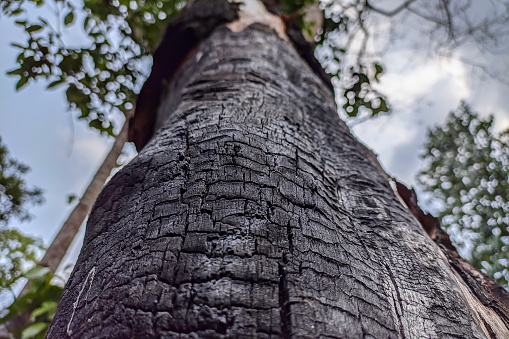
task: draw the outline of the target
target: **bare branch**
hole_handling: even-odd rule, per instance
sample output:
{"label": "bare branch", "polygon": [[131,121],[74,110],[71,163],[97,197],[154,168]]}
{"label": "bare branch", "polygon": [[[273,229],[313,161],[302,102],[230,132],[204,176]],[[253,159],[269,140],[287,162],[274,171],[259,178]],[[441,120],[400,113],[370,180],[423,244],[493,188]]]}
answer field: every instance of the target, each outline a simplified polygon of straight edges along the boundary
{"label": "bare branch", "polygon": [[417,0],[408,0],[406,1],[396,8],[390,11],[374,7],[366,0],[365,5],[366,7],[379,14],[390,17],[395,15],[399,13],[406,8],[411,4]]}
{"label": "bare branch", "polygon": [[454,30],[452,17],[451,12],[449,6],[449,0],[441,0],[441,3],[447,19],[447,26],[449,38],[452,40],[454,40]]}

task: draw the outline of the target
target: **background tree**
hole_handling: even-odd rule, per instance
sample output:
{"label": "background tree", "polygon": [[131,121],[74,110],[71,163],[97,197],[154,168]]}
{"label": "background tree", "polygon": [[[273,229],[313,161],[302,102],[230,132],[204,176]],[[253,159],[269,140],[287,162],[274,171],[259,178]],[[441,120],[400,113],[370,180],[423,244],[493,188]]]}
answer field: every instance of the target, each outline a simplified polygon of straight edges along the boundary
{"label": "background tree", "polygon": [[474,265],[495,279],[507,288],[509,287],[509,160],[509,130],[496,135],[493,131],[493,116],[483,119],[470,109],[466,103],[462,103],[456,111],[450,113],[445,124],[429,130],[425,150],[424,158],[426,166],[418,178],[423,188],[432,193],[441,202],[439,216],[443,225],[451,235],[453,242],[467,254]]}
{"label": "background tree", "polygon": [[43,202],[41,189],[35,188],[32,189],[28,188],[22,176],[29,171],[29,167],[19,162],[10,156],[7,148],[0,138],[0,227],[5,227],[12,218],[17,218],[25,221],[31,217],[26,208],[32,204],[40,204]]}
{"label": "background tree", "polygon": [[28,188],[23,176],[30,169],[25,165],[12,158],[6,146],[0,139],[0,258],[0,294],[10,290],[23,273],[36,263],[38,259],[38,255],[42,249],[40,242],[33,238],[22,234],[16,230],[8,228],[9,222],[14,218],[25,220],[29,219],[30,215],[27,209],[31,205],[41,204],[43,202],[42,191],[37,188]]}
{"label": "background tree", "polygon": [[[31,217],[27,209],[32,205],[42,204],[43,200],[41,188],[28,188],[23,176],[29,171],[29,167],[16,160],[10,155],[6,146],[0,138],[0,298],[4,308],[8,302],[16,298],[15,290],[20,288],[23,278],[33,278],[28,271],[36,265],[43,250],[43,246],[39,240],[23,234],[15,229],[9,228],[9,224],[13,219],[26,220]],[[0,323],[7,314],[14,315],[16,313],[11,303],[11,309],[7,312],[3,309],[0,314]],[[41,299],[49,301],[46,293],[37,293]],[[34,308],[38,307],[40,300]],[[32,291],[38,287],[34,286]]]}

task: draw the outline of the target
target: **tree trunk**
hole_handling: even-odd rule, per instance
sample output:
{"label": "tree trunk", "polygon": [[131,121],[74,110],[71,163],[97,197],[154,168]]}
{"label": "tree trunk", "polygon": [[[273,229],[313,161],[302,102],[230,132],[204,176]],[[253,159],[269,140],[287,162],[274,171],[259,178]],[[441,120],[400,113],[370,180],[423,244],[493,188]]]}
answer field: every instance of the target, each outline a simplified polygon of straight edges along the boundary
{"label": "tree trunk", "polygon": [[159,109],[160,128],[138,157],[112,178],[98,198],[88,222],[83,248],[48,334],[48,338],[88,338],[228,337],[434,338],[503,338],[507,333],[507,320],[484,308],[464,285],[440,250],[406,208],[337,115],[333,94],[302,60],[291,45],[267,27],[257,24],[235,34],[226,27],[218,28],[192,54],[170,82]]}
{"label": "tree trunk", "polygon": [[45,253],[39,264],[49,268],[52,274],[55,273],[84,220],[86,218],[112,170],[116,167],[118,159],[127,140],[127,136],[129,121],[129,116],[127,116],[123,128],[117,136],[111,149],[76,206],[72,211]]}

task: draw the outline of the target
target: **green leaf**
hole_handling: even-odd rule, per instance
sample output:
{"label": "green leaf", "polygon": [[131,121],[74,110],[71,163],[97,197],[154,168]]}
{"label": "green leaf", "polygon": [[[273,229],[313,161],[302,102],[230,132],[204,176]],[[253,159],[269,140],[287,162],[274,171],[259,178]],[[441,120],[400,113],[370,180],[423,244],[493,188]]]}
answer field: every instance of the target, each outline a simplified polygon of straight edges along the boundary
{"label": "green leaf", "polygon": [[26,339],[33,338],[44,330],[48,327],[47,323],[40,322],[29,325],[29,326],[23,330],[21,338]]}
{"label": "green leaf", "polygon": [[66,15],[64,19],[64,23],[66,26],[71,24],[74,20],[74,12],[72,11],[70,12]]}
{"label": "green leaf", "polygon": [[47,87],[47,89],[50,89],[62,84],[65,83],[65,79],[61,78],[61,79],[51,82]]}
{"label": "green leaf", "polygon": [[15,23],[16,24],[20,26],[25,26],[27,23],[27,21],[23,20],[16,20]]}
{"label": "green leaf", "polygon": [[25,47],[20,44],[16,43],[10,43],[11,46],[16,47],[21,49],[25,49]]}
{"label": "green leaf", "polygon": [[14,76],[21,76],[23,74],[23,70],[22,68],[18,68],[18,69],[13,70],[6,73],[7,75]]}
{"label": "green leaf", "polygon": [[68,194],[68,204],[70,204],[78,197],[74,194],[70,194],[69,196]]}
{"label": "green leaf", "polygon": [[90,18],[88,15],[84,20],[83,26],[84,30],[87,30],[88,25],[90,20]]}
{"label": "green leaf", "polygon": [[30,316],[32,320],[35,320],[38,316],[53,312],[56,310],[58,303],[53,301],[44,301],[41,306],[42,307],[37,308],[33,311],[32,312]]}
{"label": "green leaf", "polygon": [[102,130],[103,128],[102,122],[98,119],[94,119],[89,122],[89,126],[92,128],[99,129],[97,130]]}
{"label": "green leaf", "polygon": [[24,52],[21,52],[18,56],[16,60],[19,64],[23,59],[24,61],[25,57]]}
{"label": "green leaf", "polygon": [[29,279],[36,279],[44,277],[44,276],[50,272],[50,269],[46,267],[40,266],[36,266],[27,272],[24,276]]}
{"label": "green leaf", "polygon": [[383,67],[379,64],[374,64],[375,70],[375,72],[374,77],[376,81],[379,81],[379,77],[383,72]]}
{"label": "green leaf", "polygon": [[379,100],[380,100],[380,104],[379,109],[378,107],[379,112],[387,112],[385,113],[389,112],[389,109],[387,103],[385,99],[380,97]]}
{"label": "green leaf", "polygon": [[67,99],[70,103],[76,101],[76,99],[80,96],[81,92],[78,89],[74,84],[70,84],[66,92],[66,95]]}
{"label": "green leaf", "polygon": [[11,12],[12,17],[13,16],[21,14],[23,11],[24,13],[24,10],[20,8],[17,8],[17,9]]}
{"label": "green leaf", "polygon": [[22,87],[28,83],[29,79],[28,77],[22,77],[18,82],[16,85],[16,90],[18,90],[22,88]]}
{"label": "green leaf", "polygon": [[37,32],[38,31],[42,29],[43,27],[40,25],[34,25],[27,27],[25,30],[29,33]]}

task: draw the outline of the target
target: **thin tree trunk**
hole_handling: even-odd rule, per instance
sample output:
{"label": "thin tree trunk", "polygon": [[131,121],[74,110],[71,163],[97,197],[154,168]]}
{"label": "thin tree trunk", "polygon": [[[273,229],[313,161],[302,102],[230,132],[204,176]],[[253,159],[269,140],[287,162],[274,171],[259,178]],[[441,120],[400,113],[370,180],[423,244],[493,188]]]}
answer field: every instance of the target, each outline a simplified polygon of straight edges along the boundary
{"label": "thin tree trunk", "polygon": [[103,187],[112,170],[116,167],[118,159],[127,140],[127,136],[129,121],[128,117],[122,129],[115,139],[114,144],[76,206],[72,211],[45,253],[39,264],[49,268],[52,274],[56,271],[78,231],[81,225],[87,216]]}
{"label": "thin tree trunk", "polygon": [[[126,114],[126,121],[120,132],[116,137],[113,145],[103,162],[78,203],[72,211],[45,253],[39,264],[49,268],[51,273],[54,274],[65,255],[74,238],[79,230],[81,225],[87,216],[111,172],[116,165],[118,159],[127,140],[130,114]],[[4,324],[0,325],[0,338],[9,338],[9,332],[12,327],[24,328],[29,320],[29,314],[24,314]],[[29,291],[30,282],[27,282],[20,293],[20,297]]]}
{"label": "thin tree trunk", "polygon": [[48,338],[74,338],[249,337],[414,338],[505,338],[508,321],[480,303],[452,268],[438,246],[427,235],[407,207],[402,205],[387,182],[337,115],[333,95],[297,54],[292,45],[266,26],[255,25],[235,34],[226,27],[217,29],[182,66],[168,86],[156,120],[163,122],[153,138],[132,162],[112,178],[98,198],[88,222],[83,248],[48,334]]}

